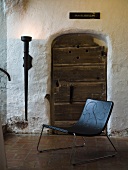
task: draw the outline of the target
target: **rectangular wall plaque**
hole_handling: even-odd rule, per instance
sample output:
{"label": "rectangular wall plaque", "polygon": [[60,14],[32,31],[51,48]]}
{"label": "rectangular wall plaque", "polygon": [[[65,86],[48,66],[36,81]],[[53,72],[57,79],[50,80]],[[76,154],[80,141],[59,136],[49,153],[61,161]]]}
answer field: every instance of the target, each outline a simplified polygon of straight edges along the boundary
{"label": "rectangular wall plaque", "polygon": [[100,19],[100,12],[70,12],[69,14],[69,18],[72,19]]}

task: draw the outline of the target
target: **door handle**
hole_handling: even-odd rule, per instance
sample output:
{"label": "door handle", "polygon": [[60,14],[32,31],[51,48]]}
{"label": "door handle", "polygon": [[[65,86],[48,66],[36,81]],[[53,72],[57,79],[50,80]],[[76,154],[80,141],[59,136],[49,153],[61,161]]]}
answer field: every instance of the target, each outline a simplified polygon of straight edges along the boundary
{"label": "door handle", "polygon": [[56,82],[56,87],[60,87],[60,83],[58,79]]}
{"label": "door handle", "polygon": [[70,104],[72,104],[73,100],[74,87],[72,84],[70,87]]}
{"label": "door handle", "polygon": [[59,92],[59,90],[61,86],[60,82],[58,81],[60,80],[56,80],[55,83],[54,90],[54,94]]}

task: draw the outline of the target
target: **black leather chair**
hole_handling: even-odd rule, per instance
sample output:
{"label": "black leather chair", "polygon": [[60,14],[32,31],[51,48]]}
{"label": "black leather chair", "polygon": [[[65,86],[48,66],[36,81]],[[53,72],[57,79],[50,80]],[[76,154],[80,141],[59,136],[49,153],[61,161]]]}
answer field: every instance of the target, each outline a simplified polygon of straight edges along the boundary
{"label": "black leather chair", "polygon": [[[42,129],[37,146],[38,153],[39,152],[43,152],[44,150],[43,151],[39,149],[40,142],[44,128],[48,128],[72,135],[74,136],[73,141],[72,152],[71,157],[71,161],[73,165],[80,164],[105,158],[115,156],[117,153],[117,151],[114,145],[110,139],[106,131],[105,130],[114,105],[112,101],[104,101],[89,99],[88,98],[85,105],[81,116],[77,123],[72,126],[68,128],[64,129],[57,127],[44,124],[43,123]],[[102,136],[104,131],[104,137],[105,135],[112,146],[113,150],[114,151],[110,154],[108,154],[104,156],[100,156],[92,159],[76,162],[74,161],[76,145],[76,136],[82,136],[85,142],[85,138],[83,137],[91,137],[98,136],[102,134]],[[85,145],[85,143],[83,144]]]}

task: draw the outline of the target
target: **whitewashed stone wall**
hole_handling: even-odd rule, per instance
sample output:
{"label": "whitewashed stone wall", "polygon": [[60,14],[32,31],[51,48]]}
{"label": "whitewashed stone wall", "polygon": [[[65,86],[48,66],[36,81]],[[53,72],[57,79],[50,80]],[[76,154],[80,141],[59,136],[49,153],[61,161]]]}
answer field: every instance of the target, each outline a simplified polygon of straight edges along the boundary
{"label": "whitewashed stone wall", "polygon": [[[36,133],[40,131],[40,128],[43,123],[49,123],[50,119],[50,107],[48,101],[43,97],[48,93],[50,93],[51,55],[51,44],[55,37],[62,34],[72,32],[81,32],[94,34],[96,36],[100,37],[105,40],[108,47],[107,82],[107,100],[113,100],[115,104],[108,129],[109,133],[116,135],[128,135],[128,109],[127,105],[128,101],[128,51],[127,45],[128,35],[127,29],[128,25],[127,21],[128,15],[128,5],[127,0],[110,0],[106,1],[98,0],[100,1],[90,0],[66,0],[62,1],[58,0],[29,0],[24,11],[20,10],[20,6],[15,7],[7,17],[7,56],[8,70],[12,76],[12,81],[8,82],[7,97],[7,102],[8,106],[7,111],[8,113],[7,118],[10,131],[13,131],[19,133]],[[28,122],[24,122],[24,85],[22,61],[23,55],[23,42],[19,39],[23,35],[29,35],[33,37],[33,40],[30,44],[30,54],[33,58],[33,66],[29,71],[29,82],[28,115]],[[101,12],[101,20],[69,20],[69,12],[75,12]]]}
{"label": "whitewashed stone wall", "polygon": [[[7,38],[6,21],[6,16],[4,14],[3,9],[2,0],[0,0],[0,68],[5,69],[6,71],[7,67],[7,51],[6,53],[7,49],[6,46]],[[6,91],[7,85],[7,78],[5,74],[0,71],[0,116],[2,124],[4,125],[8,122],[6,122],[7,110],[7,89]]]}

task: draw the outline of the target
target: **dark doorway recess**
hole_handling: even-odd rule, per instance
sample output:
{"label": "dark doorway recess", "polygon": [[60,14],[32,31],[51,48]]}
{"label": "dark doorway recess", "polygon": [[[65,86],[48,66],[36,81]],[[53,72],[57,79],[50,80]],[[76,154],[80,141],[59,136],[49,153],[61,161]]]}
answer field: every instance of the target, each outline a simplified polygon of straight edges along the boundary
{"label": "dark doorway recess", "polygon": [[52,46],[52,62],[51,95],[51,124],[56,126],[63,127],[67,127],[71,125],[78,120],[81,113],[84,105],[87,98],[106,100],[107,92],[106,93],[107,75],[107,53],[105,52],[105,48],[94,41],[94,37],[90,35],[81,33],[75,33],[73,34],[65,34],[58,37],[53,41]]}

